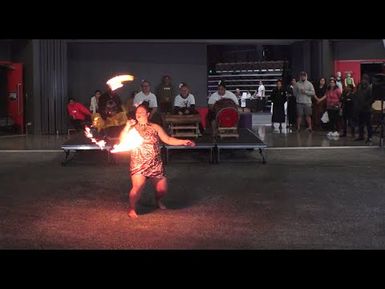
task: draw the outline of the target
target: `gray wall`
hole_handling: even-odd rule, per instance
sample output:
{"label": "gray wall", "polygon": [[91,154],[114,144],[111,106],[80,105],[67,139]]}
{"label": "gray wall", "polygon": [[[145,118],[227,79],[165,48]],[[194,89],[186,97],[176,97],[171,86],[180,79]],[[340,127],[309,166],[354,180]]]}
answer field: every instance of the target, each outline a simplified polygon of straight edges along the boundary
{"label": "gray wall", "polygon": [[321,70],[322,76],[327,78],[331,76],[333,74],[334,70],[334,61],[333,47],[332,43],[328,40],[321,40],[321,52],[320,56],[321,60],[321,65],[322,69]]}
{"label": "gray wall", "polygon": [[291,70],[292,74],[291,77],[293,77],[298,78],[299,72],[305,69],[304,64],[305,61],[304,56],[304,45],[302,41],[300,42],[296,42],[291,45],[291,60],[290,58],[291,66]]}
{"label": "gray wall", "polygon": [[382,39],[374,40],[373,38],[368,40],[350,40],[334,42],[334,58],[337,60],[349,60],[370,59],[385,59],[385,48]]}
{"label": "gray wall", "polygon": [[110,78],[118,74],[128,73],[134,75],[135,81],[128,83],[117,91],[124,102],[133,91],[139,89],[141,79],[148,79],[152,84],[152,92],[160,82],[162,75],[167,74],[171,75],[174,86],[176,86],[182,81],[187,82],[191,87],[192,92],[196,98],[197,106],[206,106],[207,88],[207,55],[206,44],[192,44],[140,43],[68,43],[68,97],[74,97],[88,106],[90,97],[96,89],[104,90],[106,81]]}
{"label": "gray wall", "polygon": [[332,74],[334,64],[333,59],[333,54],[332,45],[329,40],[312,40],[310,46],[311,44],[311,57],[310,61],[311,71],[311,78],[315,81],[319,80],[322,77],[329,78]]}
{"label": "gray wall", "polygon": [[333,51],[333,47],[332,43],[328,40],[312,40],[300,41],[296,42],[291,45],[291,68],[293,76],[297,78],[300,71],[305,70],[308,74],[308,78],[315,81],[322,77],[328,78],[332,73],[333,69],[333,58],[334,56]]}
{"label": "gray wall", "polygon": [[319,79],[322,73],[321,56],[321,45],[320,41],[311,41],[310,44],[311,57],[310,62],[311,60],[310,74],[314,80],[315,80]]}
{"label": "gray wall", "polygon": [[299,76],[299,72],[303,71],[307,72],[309,80],[317,79],[321,73],[320,54],[321,52],[320,41],[316,40],[305,40],[296,42],[291,45],[291,64],[292,76],[298,78]]}
{"label": "gray wall", "polygon": [[40,87],[36,87],[36,91],[39,91],[41,102],[41,127],[42,133],[54,134],[57,130],[60,133],[65,132],[69,123],[69,118],[66,111],[67,99],[67,78],[68,74],[67,67],[67,44],[65,40],[45,40],[40,40],[35,49],[38,55],[35,59],[36,64],[39,68],[39,73],[36,75],[39,77]]}

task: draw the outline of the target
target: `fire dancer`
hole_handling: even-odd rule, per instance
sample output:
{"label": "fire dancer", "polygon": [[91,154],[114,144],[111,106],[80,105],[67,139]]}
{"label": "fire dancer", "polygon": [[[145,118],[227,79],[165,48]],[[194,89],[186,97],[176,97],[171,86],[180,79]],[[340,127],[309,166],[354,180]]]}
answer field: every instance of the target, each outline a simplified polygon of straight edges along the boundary
{"label": "fire dancer", "polygon": [[131,75],[118,75],[108,80],[106,84],[107,88],[105,92],[99,97],[98,104],[98,113],[93,114],[93,121],[92,119],[93,126],[99,133],[104,130],[104,134],[110,136],[114,136],[116,132],[120,132],[125,125],[127,121],[127,116],[122,105],[119,95],[116,93],[116,89],[123,87],[123,82],[131,81],[135,78]]}
{"label": "fire dancer", "polygon": [[156,192],[155,198],[157,207],[161,209],[166,209],[165,205],[161,202],[167,191],[167,179],[164,173],[164,169],[160,153],[159,140],[167,144],[172,145],[195,146],[193,141],[185,139],[179,139],[168,136],[161,126],[154,123],[149,122],[150,110],[147,104],[143,103],[138,106],[135,114],[136,122],[128,121],[124,131],[133,126],[144,140],[143,144],[131,150],[130,159],[130,167],[132,187],[129,193],[129,217],[133,218],[137,218],[136,208],[136,204],[145,185],[147,179],[151,179],[155,188]]}
{"label": "fire dancer", "polygon": [[[114,127],[119,127],[123,128],[128,119],[126,114],[123,110],[121,101],[119,95],[115,92],[109,89],[101,95],[99,99],[99,112],[93,115],[93,126],[100,132],[109,128]],[[122,129],[118,129],[119,132]]]}

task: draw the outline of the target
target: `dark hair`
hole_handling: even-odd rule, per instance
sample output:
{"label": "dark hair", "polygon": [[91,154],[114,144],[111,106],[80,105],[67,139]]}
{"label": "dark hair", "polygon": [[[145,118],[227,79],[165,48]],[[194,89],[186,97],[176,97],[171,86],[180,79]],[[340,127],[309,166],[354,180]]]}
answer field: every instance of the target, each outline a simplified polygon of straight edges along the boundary
{"label": "dark hair", "polygon": [[362,73],[361,81],[367,81],[369,84],[370,80],[370,76],[368,74],[364,73],[363,75]]}
{"label": "dark hair", "polygon": [[151,85],[150,81],[146,80],[142,80],[141,83],[141,87],[144,83],[148,83],[150,87]]}
{"label": "dark hair", "polygon": [[218,87],[221,86],[226,89],[226,86],[224,81],[222,80],[221,79],[218,83]]}
{"label": "dark hair", "polygon": [[184,82],[181,82],[178,87],[179,87],[179,89],[183,87],[185,87],[189,88],[188,84]]}
{"label": "dark hair", "polygon": [[74,97],[69,97],[68,100],[68,104],[71,100],[76,101]]}
{"label": "dark hair", "polygon": [[336,79],[331,79],[330,78],[329,83],[327,87],[327,90],[330,90],[331,88],[330,82],[333,81],[335,84],[334,88],[332,89],[335,90],[340,88],[336,85]]}
{"label": "dark hair", "polygon": [[99,92],[100,93],[102,93],[101,90],[97,90],[96,89],[95,94]]}
{"label": "dark hair", "polygon": [[150,113],[149,101],[148,103],[148,101],[144,101],[136,107],[136,110],[140,107],[144,108],[146,111],[146,112]]}

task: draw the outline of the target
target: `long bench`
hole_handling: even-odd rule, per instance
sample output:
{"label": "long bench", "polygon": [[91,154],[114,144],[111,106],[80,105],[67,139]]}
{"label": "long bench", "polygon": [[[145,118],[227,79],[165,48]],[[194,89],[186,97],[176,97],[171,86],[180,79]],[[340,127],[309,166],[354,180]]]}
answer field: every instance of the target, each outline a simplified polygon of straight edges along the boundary
{"label": "long bench", "polygon": [[164,160],[166,164],[169,162],[169,157],[170,151],[175,150],[209,150],[209,163],[220,163],[220,154],[222,150],[235,149],[233,150],[242,149],[258,149],[259,152],[262,158],[262,163],[265,164],[266,162],[266,157],[264,153],[264,149],[268,147],[253,131],[247,128],[239,128],[239,138],[215,138],[210,135],[204,135],[196,139],[196,146],[192,148],[193,147],[177,146],[173,146],[165,144],[163,146],[164,153],[165,155]]}
{"label": "long bench", "polygon": [[[239,138],[215,138],[211,135],[205,134],[195,139],[196,147],[177,146],[173,146],[165,144],[161,144],[162,156],[165,164],[169,163],[170,156],[170,151],[175,150],[183,150],[187,151],[192,150],[207,150],[209,157],[208,159],[209,163],[220,163],[220,154],[222,150],[236,149],[258,149],[264,164],[267,162],[264,153],[264,149],[267,147],[251,129],[245,128],[239,128]],[[81,133],[75,135],[70,139],[64,143],[61,147],[65,153],[65,159],[62,163],[63,166],[73,159],[76,152],[83,151],[99,151],[107,154],[107,159],[109,163],[115,161],[110,151],[114,143],[118,139],[113,139],[111,143],[106,146],[103,150],[97,145],[91,142],[91,140],[84,136],[85,135]],[[72,157],[70,157],[72,151],[74,153]]]}

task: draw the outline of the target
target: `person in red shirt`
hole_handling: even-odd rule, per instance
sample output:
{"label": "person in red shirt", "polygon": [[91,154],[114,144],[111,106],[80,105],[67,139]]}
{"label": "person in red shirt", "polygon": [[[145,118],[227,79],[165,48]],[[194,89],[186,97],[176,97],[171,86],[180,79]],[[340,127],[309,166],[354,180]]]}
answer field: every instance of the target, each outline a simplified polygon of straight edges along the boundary
{"label": "person in red shirt", "polygon": [[339,112],[341,107],[341,91],[337,85],[336,80],[334,79],[330,79],[328,88],[326,92],[326,102],[330,125],[331,131],[327,134],[330,138],[330,136],[335,137],[339,137],[339,134],[337,128],[337,124],[339,116]]}
{"label": "person in red shirt", "polygon": [[69,115],[71,119],[71,122],[75,129],[83,129],[84,125],[88,122],[90,122],[91,115],[92,115],[90,111],[82,104],[78,102],[76,102],[74,98],[70,97],[68,102],[67,109]]}

